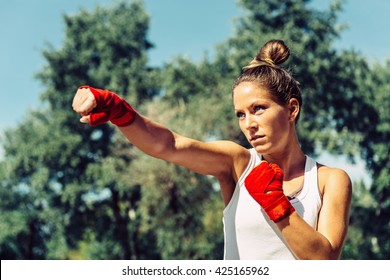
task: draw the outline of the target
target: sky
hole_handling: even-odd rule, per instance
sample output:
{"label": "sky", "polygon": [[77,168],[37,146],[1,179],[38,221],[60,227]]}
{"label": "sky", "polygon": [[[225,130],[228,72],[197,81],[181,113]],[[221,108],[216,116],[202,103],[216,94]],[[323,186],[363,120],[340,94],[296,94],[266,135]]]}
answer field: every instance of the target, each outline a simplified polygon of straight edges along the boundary
{"label": "sky", "polygon": [[[28,117],[29,111],[40,106],[39,96],[43,89],[39,81],[35,79],[34,75],[41,70],[45,63],[42,52],[49,44],[55,48],[60,48],[64,35],[64,27],[63,16],[77,13],[80,8],[92,9],[98,5],[108,7],[115,3],[115,0],[85,0],[81,1],[71,0],[64,1],[60,0],[0,0],[0,79],[1,91],[0,114],[0,138],[5,129],[14,127]],[[144,0],[145,7],[151,18],[149,34],[149,40],[156,46],[149,54],[150,65],[160,65],[178,55],[184,55],[195,61],[201,57],[207,52],[212,53],[214,47],[234,34],[233,18],[238,16],[242,11],[236,4],[236,0]],[[341,49],[354,49],[362,53],[372,61],[381,62],[385,59],[390,58],[390,38],[388,29],[390,25],[390,0],[347,0],[339,21],[349,25],[349,29],[343,32],[341,37],[335,46]],[[348,165],[349,173],[356,178],[364,168],[362,163],[355,166]],[[345,166],[344,160],[326,157],[322,159],[334,166]],[[314,0],[312,4],[321,9],[327,7],[332,0]]]}

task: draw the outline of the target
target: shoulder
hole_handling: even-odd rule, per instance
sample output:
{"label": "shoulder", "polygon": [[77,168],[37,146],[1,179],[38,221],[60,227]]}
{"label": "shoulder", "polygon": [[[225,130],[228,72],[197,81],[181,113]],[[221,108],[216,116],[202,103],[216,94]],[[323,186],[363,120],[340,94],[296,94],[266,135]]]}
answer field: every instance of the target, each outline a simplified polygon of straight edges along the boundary
{"label": "shoulder", "polygon": [[330,182],[331,183],[335,181],[338,182],[343,183],[345,184],[350,183],[350,178],[348,174],[343,170],[339,168],[335,168],[320,164],[318,164],[318,172],[319,180],[322,180],[325,184]]}
{"label": "shoulder", "polygon": [[318,180],[320,189],[323,196],[341,196],[349,200],[352,192],[352,185],[351,180],[348,174],[344,170],[323,165],[318,164]]}
{"label": "shoulder", "polygon": [[251,154],[250,149],[248,149],[238,144],[231,141],[217,141],[214,143],[220,147],[220,148],[224,150],[231,159],[233,164],[233,177],[237,178],[241,176],[248,164],[250,160],[251,156]]}
{"label": "shoulder", "polygon": [[224,170],[227,172],[223,176],[233,177],[236,182],[238,179],[245,170],[250,160],[251,154],[250,150],[234,142],[230,141],[221,140],[219,141],[210,142],[209,145],[213,145],[217,149],[223,153],[224,153],[227,159],[225,160],[230,161],[230,165],[232,169],[228,170]]}

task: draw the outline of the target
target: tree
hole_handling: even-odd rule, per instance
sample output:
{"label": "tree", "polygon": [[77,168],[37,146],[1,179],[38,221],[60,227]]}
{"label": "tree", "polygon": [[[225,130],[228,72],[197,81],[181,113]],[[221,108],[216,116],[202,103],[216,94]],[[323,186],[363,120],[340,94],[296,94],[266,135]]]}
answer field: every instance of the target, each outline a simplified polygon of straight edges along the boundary
{"label": "tree", "polygon": [[[48,63],[38,76],[47,89],[42,95],[42,108],[34,112],[30,112],[25,122],[17,128],[6,133],[4,143],[6,161],[2,163],[5,174],[2,178],[2,189],[10,198],[9,203],[2,205],[2,213],[16,212],[1,224],[6,225],[13,224],[12,231],[6,229],[1,247],[1,257],[6,258],[24,258],[28,259],[43,258],[69,258],[71,252],[78,249],[81,244],[88,244],[87,254],[80,257],[113,258],[135,258],[133,248],[135,240],[130,240],[130,236],[135,233],[134,225],[128,225],[128,210],[135,206],[137,198],[137,186],[121,181],[120,177],[110,180],[105,172],[120,173],[116,168],[123,166],[123,161],[131,162],[131,155],[117,155],[117,149],[124,145],[120,140],[116,139],[113,127],[107,125],[91,128],[81,125],[71,108],[72,99],[76,90],[75,86],[89,83],[97,87],[108,87],[128,94],[128,98],[141,103],[151,97],[156,93],[149,80],[151,70],[146,67],[147,60],[146,52],[151,46],[146,37],[148,26],[148,18],[141,2],[135,1],[129,4],[122,2],[109,9],[97,7],[92,13],[82,9],[79,14],[64,17],[66,28],[64,43],[60,50],[46,49],[43,54]],[[18,242],[21,238],[30,240],[25,249],[19,249]],[[100,252],[98,257],[88,251]],[[128,143],[125,149],[132,150]]]}
{"label": "tree", "polygon": [[250,61],[260,47],[269,39],[282,38],[291,47],[293,55],[288,63],[303,87],[304,105],[298,128],[304,152],[315,156],[324,150],[353,157],[361,150],[361,157],[366,160],[374,178],[371,189],[361,183],[355,184],[350,232],[342,258],[387,258],[389,250],[388,235],[389,230],[388,171],[388,89],[389,65],[370,67],[364,57],[350,50],[338,51],[333,46],[343,29],[338,29],[337,16],[341,9],[342,2],[334,2],[328,10],[318,11],[306,0],[268,1],[240,0],[239,4],[247,11],[237,22],[235,35],[218,45],[215,57],[195,63],[179,56],[158,68],[148,68],[147,63],[147,50],[153,46],[147,39],[148,19],[141,1],[121,2],[110,8],[97,7],[94,11],[81,10],[78,14],[64,18],[66,28],[63,46],[58,51],[48,47],[43,53],[48,65],[37,75],[44,85],[41,109],[28,113],[28,117],[20,126],[6,132],[3,142],[6,160],[0,162],[0,208],[3,214],[0,219],[0,256],[4,259],[66,259],[215,259],[222,258],[223,235],[221,222],[223,206],[216,181],[212,178],[195,174],[183,168],[144,155],[129,143],[109,124],[93,127],[80,124],[70,106],[77,85],[88,84],[92,86],[110,89],[124,97],[138,110],[180,133],[200,140],[229,139],[247,146],[248,144],[239,130],[232,105],[231,86],[243,66]]}
{"label": "tree", "polygon": [[389,85],[388,83],[390,76],[390,61],[388,60],[382,65],[377,63],[371,66],[367,66],[363,74],[365,79],[359,79],[360,88],[365,94],[360,97],[362,103],[366,104],[366,109],[359,112],[369,120],[362,124],[361,130],[362,134],[360,145],[361,149],[361,156],[365,161],[367,166],[370,171],[372,179],[371,185],[361,189],[361,196],[356,199],[352,224],[367,242],[357,247],[363,259],[389,259],[390,255],[390,244],[389,240],[390,224],[389,218],[390,210],[390,200],[389,196],[390,188],[390,156],[388,150],[388,145],[390,137],[390,114],[388,109],[390,105]]}
{"label": "tree", "polygon": [[[181,80],[173,76],[182,70],[195,70],[199,79],[207,78],[196,65],[183,61],[182,69],[171,66],[164,73],[147,67],[145,53],[151,45],[146,39],[147,18],[140,2],[135,1],[128,5],[123,3],[110,9],[97,8],[93,13],[81,10],[79,14],[65,18],[66,29],[64,45],[60,50],[47,49],[43,52],[48,64],[37,76],[47,88],[41,97],[46,108],[32,113],[21,126],[6,133],[4,148],[7,162],[2,162],[7,173],[1,179],[4,189],[18,188],[21,183],[26,191],[23,198],[30,204],[32,218],[28,217],[20,207],[18,212],[26,224],[34,222],[29,248],[32,253],[22,252],[16,242],[25,235],[24,228],[13,227],[13,231],[5,231],[2,254],[3,258],[51,258],[62,259],[66,258],[99,259],[208,258],[215,255],[213,247],[219,246],[217,258],[221,258],[222,235],[215,241],[203,227],[215,228],[215,209],[222,204],[209,204],[218,193],[211,186],[213,182],[207,177],[195,175],[187,170],[142,155],[121,137],[117,135],[115,128],[109,124],[91,128],[79,123],[70,106],[75,90],[74,86],[87,83],[97,87],[109,88],[123,95],[137,108],[148,110],[154,106],[165,106],[167,115],[162,114],[155,119],[170,121],[174,128],[189,127],[190,119],[183,122],[174,122],[174,118],[187,114],[187,100],[181,101],[176,94],[151,102],[151,98],[162,94],[159,88],[162,78],[170,79],[170,69],[177,68],[172,73],[175,84],[191,84],[191,76],[183,76]],[[18,191],[14,190],[9,204],[4,205],[3,211],[10,214],[10,205],[18,205]],[[201,128],[192,126],[193,130],[187,132],[202,139]],[[188,87],[188,96],[195,95],[201,88]],[[9,244],[18,249],[18,254],[10,251]],[[45,208],[36,206],[35,199],[43,203]],[[5,226],[16,222],[16,215],[13,221],[4,221]],[[206,215],[202,214],[206,208],[211,212]],[[46,213],[53,215],[40,219]],[[45,235],[36,233],[45,230]],[[218,226],[218,234],[223,230]],[[26,137],[33,141],[25,142]]]}

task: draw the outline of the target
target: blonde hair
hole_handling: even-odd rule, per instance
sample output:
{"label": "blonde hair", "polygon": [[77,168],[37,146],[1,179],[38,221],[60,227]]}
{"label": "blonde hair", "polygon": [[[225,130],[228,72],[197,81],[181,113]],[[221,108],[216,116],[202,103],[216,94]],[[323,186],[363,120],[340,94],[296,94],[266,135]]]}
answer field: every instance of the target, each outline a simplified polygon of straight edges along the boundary
{"label": "blonde hair", "polygon": [[[299,82],[295,80],[289,71],[280,66],[290,57],[290,50],[282,40],[272,40],[268,42],[261,48],[256,56],[247,66],[243,67],[243,71],[233,84],[233,91],[241,82],[254,82],[263,88],[269,91],[275,101],[282,105],[287,104],[291,98],[297,98],[300,108],[302,107],[302,101],[301,90],[299,86]],[[299,117],[299,113],[295,121],[297,122]]]}

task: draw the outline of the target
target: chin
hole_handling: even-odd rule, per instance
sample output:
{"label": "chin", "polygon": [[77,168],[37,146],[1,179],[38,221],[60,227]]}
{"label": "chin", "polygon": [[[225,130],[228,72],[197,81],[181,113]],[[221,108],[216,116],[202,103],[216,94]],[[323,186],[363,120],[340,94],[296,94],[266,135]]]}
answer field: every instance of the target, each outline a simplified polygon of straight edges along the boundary
{"label": "chin", "polygon": [[251,147],[255,148],[256,152],[260,154],[267,154],[269,152],[269,148],[265,147],[267,146],[261,145],[256,145],[258,146],[253,146]]}

